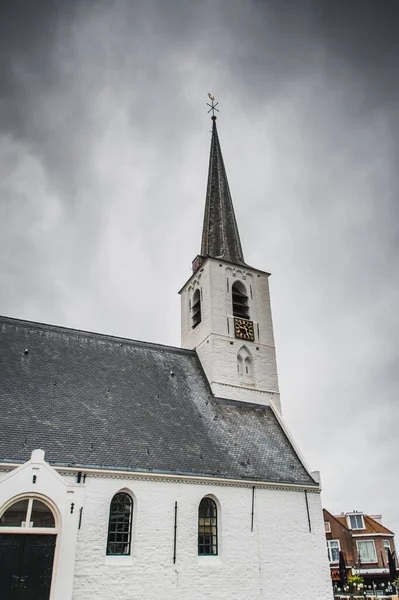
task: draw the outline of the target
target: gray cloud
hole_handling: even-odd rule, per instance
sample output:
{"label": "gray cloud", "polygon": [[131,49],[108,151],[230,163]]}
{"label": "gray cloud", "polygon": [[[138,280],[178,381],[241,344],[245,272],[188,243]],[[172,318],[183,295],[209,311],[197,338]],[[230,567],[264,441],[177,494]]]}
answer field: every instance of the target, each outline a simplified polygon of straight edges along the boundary
{"label": "gray cloud", "polygon": [[0,106],[0,312],[12,316],[178,345],[180,313],[177,291],[189,276],[191,259],[199,252],[211,128],[206,113],[206,92],[213,92],[220,101],[219,131],[247,262],[272,272],[271,286],[283,408],[288,424],[312,467],[322,469],[324,505],[333,511],[357,509],[384,514],[386,525],[399,531],[397,462],[398,452],[398,298],[397,67],[397,2],[286,1],[248,2],[243,0],[188,2],[89,1],[69,3],[46,0],[39,3],[16,1],[1,9],[0,57],[2,99]]}

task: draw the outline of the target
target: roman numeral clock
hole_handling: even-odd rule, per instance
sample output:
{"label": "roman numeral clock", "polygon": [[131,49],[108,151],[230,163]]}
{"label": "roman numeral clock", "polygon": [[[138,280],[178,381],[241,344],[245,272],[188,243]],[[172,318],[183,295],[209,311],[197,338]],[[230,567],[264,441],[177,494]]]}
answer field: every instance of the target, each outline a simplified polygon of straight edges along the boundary
{"label": "roman numeral clock", "polygon": [[234,325],[235,337],[241,339],[250,341],[254,341],[254,330],[253,321],[238,318],[234,318]]}

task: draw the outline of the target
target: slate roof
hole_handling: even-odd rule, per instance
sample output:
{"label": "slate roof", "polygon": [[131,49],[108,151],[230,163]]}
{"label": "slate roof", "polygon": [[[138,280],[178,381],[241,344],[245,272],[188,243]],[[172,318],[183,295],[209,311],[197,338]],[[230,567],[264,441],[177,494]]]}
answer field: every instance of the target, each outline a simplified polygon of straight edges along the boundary
{"label": "slate roof", "polygon": [[206,201],[203,228],[201,251],[202,256],[222,259],[235,264],[246,265],[243,253],[228,182],[216,126],[216,117],[214,117],[213,122]]}
{"label": "slate roof", "polygon": [[0,316],[0,461],[27,461],[33,449],[40,448],[46,452],[46,460],[57,465],[86,466],[177,474],[190,474],[248,480],[316,485],[300,461],[270,408],[214,398],[195,351],[164,346],[8,318]]}

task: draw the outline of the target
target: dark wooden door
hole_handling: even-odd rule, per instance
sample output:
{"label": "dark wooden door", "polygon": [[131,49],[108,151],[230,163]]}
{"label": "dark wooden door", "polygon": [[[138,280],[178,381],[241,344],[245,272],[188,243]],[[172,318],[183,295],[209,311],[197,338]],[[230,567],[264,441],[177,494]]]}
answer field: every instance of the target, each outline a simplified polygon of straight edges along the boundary
{"label": "dark wooden door", "polygon": [[0,534],[0,588],[2,600],[49,600],[54,556],[56,535],[24,534]]}

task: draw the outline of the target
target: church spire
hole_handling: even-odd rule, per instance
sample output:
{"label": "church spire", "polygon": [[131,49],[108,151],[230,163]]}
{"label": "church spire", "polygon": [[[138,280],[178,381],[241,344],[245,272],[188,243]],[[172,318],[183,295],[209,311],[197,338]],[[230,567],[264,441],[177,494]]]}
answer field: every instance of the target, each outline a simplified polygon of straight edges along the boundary
{"label": "church spire", "polygon": [[236,264],[245,265],[241,243],[233,206],[216,126],[216,117],[214,113],[214,103],[211,97],[212,102],[213,116],[211,117],[213,122],[206,201],[202,238],[201,255],[224,260]]}

